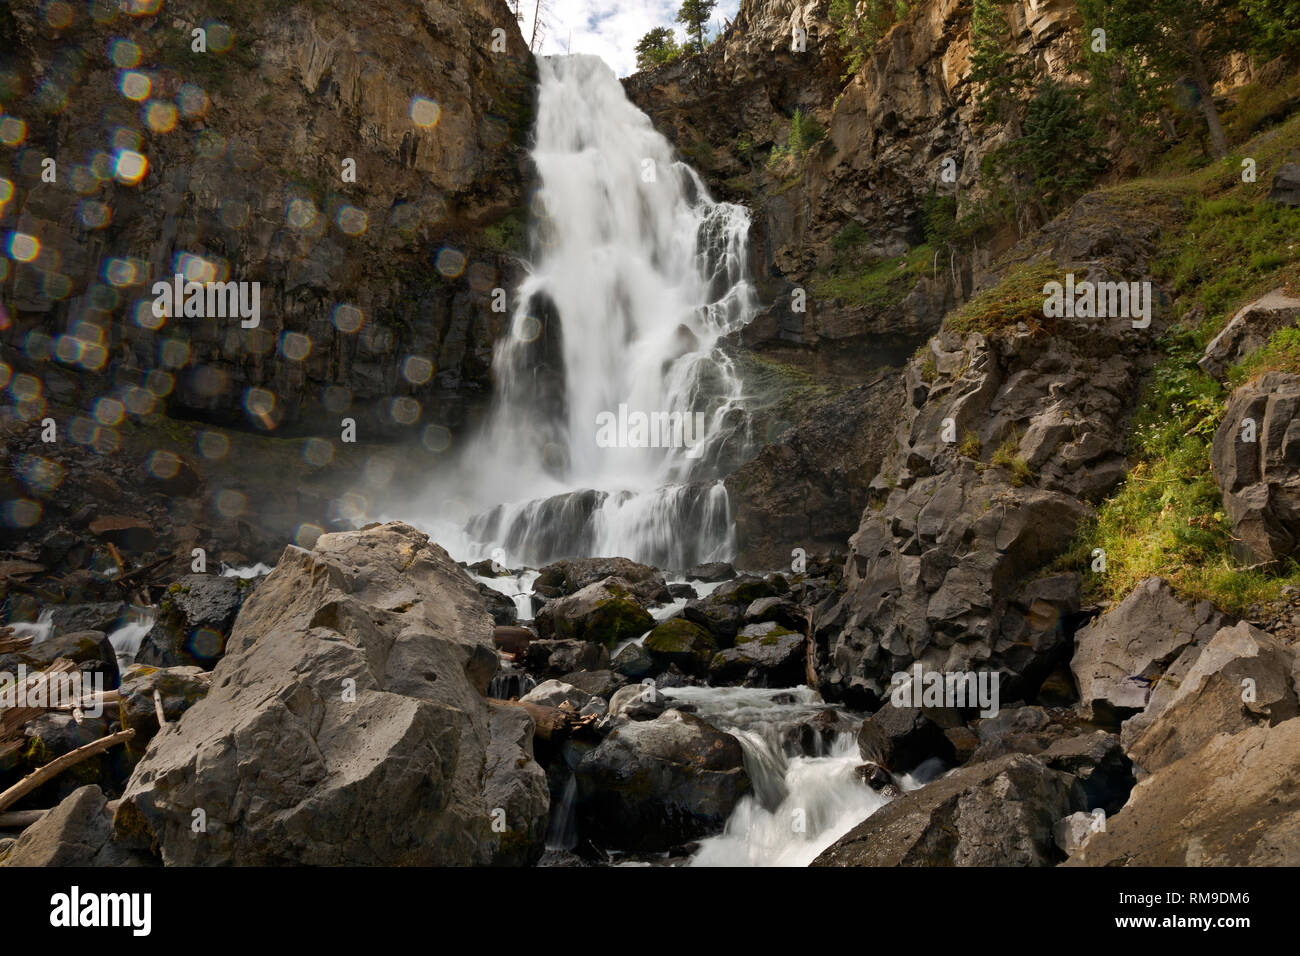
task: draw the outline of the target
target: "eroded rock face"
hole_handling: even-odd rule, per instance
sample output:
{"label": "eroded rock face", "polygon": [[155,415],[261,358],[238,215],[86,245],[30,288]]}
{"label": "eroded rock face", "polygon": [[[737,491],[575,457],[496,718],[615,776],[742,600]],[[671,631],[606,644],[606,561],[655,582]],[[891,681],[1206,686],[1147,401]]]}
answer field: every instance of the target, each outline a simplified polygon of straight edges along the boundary
{"label": "eroded rock face", "polygon": [[[721,830],[737,801],[751,789],[739,741],[691,714],[672,709],[653,720],[634,720],[618,727],[577,766],[580,831],[603,846],[628,850],[661,851]],[[627,713],[625,702],[620,700],[623,713]]]}
{"label": "eroded rock face", "polygon": [[[512,789],[502,775],[509,767],[533,777],[520,727],[500,730],[513,758],[489,760],[494,734],[484,694],[497,665],[492,621],[472,581],[426,535],[398,522],[354,532],[323,535],[311,552],[291,546],[241,611],[208,695],[158,734],[128,784],[114,823],[120,840],[156,851],[167,864],[462,864],[489,864],[500,851],[515,859],[523,852],[517,842],[508,847],[492,831],[491,793]],[[506,807],[512,833],[527,842],[540,804],[527,780],[520,781],[521,800]],[[194,832],[195,810],[203,810],[207,831]]]}
{"label": "eroded rock face", "polygon": [[1052,833],[1056,822],[1076,809],[1079,799],[1075,777],[1051,769],[1034,757],[1016,754],[965,768],[889,802],[816,858],[813,866],[1052,866],[1061,858]]}
{"label": "eroded rock face", "polygon": [[1300,376],[1282,372],[1269,372],[1235,390],[1228,401],[1212,446],[1211,463],[1214,478],[1223,493],[1225,509],[1233,526],[1233,548],[1239,557],[1252,563],[1277,561],[1294,554],[1300,544]]}

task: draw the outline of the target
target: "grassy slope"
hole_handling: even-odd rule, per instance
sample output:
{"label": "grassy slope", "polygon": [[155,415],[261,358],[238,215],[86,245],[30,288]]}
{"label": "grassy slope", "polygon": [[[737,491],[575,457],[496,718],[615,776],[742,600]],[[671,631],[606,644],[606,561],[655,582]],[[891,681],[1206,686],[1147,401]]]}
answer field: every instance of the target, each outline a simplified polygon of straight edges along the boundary
{"label": "grassy slope", "polygon": [[[1276,106],[1276,97],[1244,95],[1226,123],[1239,136],[1227,161],[1208,163],[1174,150],[1151,176],[1110,189],[1117,197],[1142,203],[1156,197],[1182,200],[1187,218],[1164,233],[1153,271],[1165,289],[1173,294],[1176,322],[1160,343],[1165,355],[1151,377],[1135,420],[1129,448],[1131,471],[1125,483],[1099,507],[1096,519],[1081,529],[1074,546],[1056,566],[1082,570],[1090,597],[1117,601],[1150,575],[1163,575],[1182,593],[1240,614],[1253,604],[1273,600],[1283,585],[1300,583],[1300,567],[1293,563],[1281,569],[1244,568],[1230,555],[1231,531],[1209,464],[1210,445],[1230,392],[1196,367],[1206,345],[1240,307],[1275,287],[1300,294],[1300,210],[1282,210],[1265,201],[1274,171],[1300,143],[1300,113],[1257,135],[1251,113],[1264,117]],[[1286,330],[1246,369],[1234,369],[1233,382],[1268,368],[1300,368],[1300,333]],[[1242,183],[1241,162],[1247,156],[1257,160],[1258,181]],[[1101,575],[1090,570],[1092,549],[1105,549],[1108,569]]]}

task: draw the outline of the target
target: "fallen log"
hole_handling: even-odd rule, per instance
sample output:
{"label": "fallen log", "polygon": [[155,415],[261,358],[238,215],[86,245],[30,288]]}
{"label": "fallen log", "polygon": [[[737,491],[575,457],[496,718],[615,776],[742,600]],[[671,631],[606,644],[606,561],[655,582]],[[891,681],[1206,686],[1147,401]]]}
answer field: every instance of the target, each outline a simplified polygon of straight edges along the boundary
{"label": "fallen log", "polygon": [[39,821],[49,810],[43,809],[35,810],[0,812],[0,829],[23,829]]}
{"label": "fallen log", "polygon": [[0,654],[4,654],[20,652],[29,649],[35,640],[32,636],[20,636],[6,635],[0,637]]}
{"label": "fallen log", "polygon": [[0,812],[4,809],[57,776],[65,770],[120,743],[127,741],[134,736],[134,730],[126,729],[99,739],[61,756],[34,771],[0,794]]}
{"label": "fallen log", "polygon": [[488,699],[489,703],[499,704],[523,709],[533,718],[535,725],[535,736],[546,741],[557,741],[580,731],[584,731],[592,727],[598,719],[597,714],[579,715],[576,711],[529,702],[513,700]]}
{"label": "fallen log", "polygon": [[[15,700],[22,694],[28,702],[38,695],[48,701],[50,696],[48,685],[52,677],[77,671],[77,665],[72,661],[65,658],[59,658],[43,671],[28,675],[21,688],[10,688]],[[12,706],[0,708],[0,740],[7,738],[29,721],[53,708],[49,706]]]}

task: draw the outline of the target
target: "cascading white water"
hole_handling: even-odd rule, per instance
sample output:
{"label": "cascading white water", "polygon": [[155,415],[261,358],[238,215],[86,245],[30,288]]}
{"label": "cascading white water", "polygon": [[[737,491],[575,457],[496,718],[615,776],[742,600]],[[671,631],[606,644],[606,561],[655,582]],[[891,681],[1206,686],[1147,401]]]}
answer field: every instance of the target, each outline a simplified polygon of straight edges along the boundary
{"label": "cascading white water", "polygon": [[[697,866],[805,866],[842,836],[889,801],[859,780],[854,771],[862,762],[854,730],[840,733],[825,747],[815,738],[813,753],[800,752],[789,732],[827,707],[816,692],[804,686],[788,689],[681,687],[662,691],[672,701],[694,705],[700,717],[739,739],[754,792],[740,800],[720,835],[704,839],[690,864]],[[941,772],[941,764],[934,760],[897,779],[902,790],[914,790]]]}
{"label": "cascading white water", "polygon": [[[717,341],[753,318],[757,299],[747,271],[748,212],[742,207],[713,201],[695,171],[675,159],[672,147],[628,99],[614,73],[596,56],[542,58],[534,159],[540,183],[532,204],[533,262],[515,295],[512,328],[493,358],[497,392],[489,422],[460,453],[455,474],[438,480],[427,501],[438,539],[465,560],[497,554],[502,563],[535,565],[561,557],[617,554],[671,569],[732,556],[734,543],[721,459],[744,432],[741,379]],[[685,426],[660,437],[660,447],[631,447],[654,436],[635,432],[637,414]],[[608,428],[623,413],[631,429]],[[627,439],[611,448],[607,438]]]}

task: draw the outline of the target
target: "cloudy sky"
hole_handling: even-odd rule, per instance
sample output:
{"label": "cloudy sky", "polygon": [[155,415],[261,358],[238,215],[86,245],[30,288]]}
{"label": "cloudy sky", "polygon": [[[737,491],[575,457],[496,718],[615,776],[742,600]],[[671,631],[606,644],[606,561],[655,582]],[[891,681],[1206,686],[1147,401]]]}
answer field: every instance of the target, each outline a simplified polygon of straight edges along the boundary
{"label": "cloudy sky", "polygon": [[[681,41],[685,33],[674,20],[681,0],[542,0],[545,39],[537,52],[542,55],[567,52],[600,55],[621,77],[635,71],[635,44],[650,29],[661,26],[672,27]],[[719,0],[711,18],[711,35],[727,19],[734,18],[741,0]],[[537,0],[518,0],[525,18],[521,26],[526,41],[531,37],[533,13]]]}

